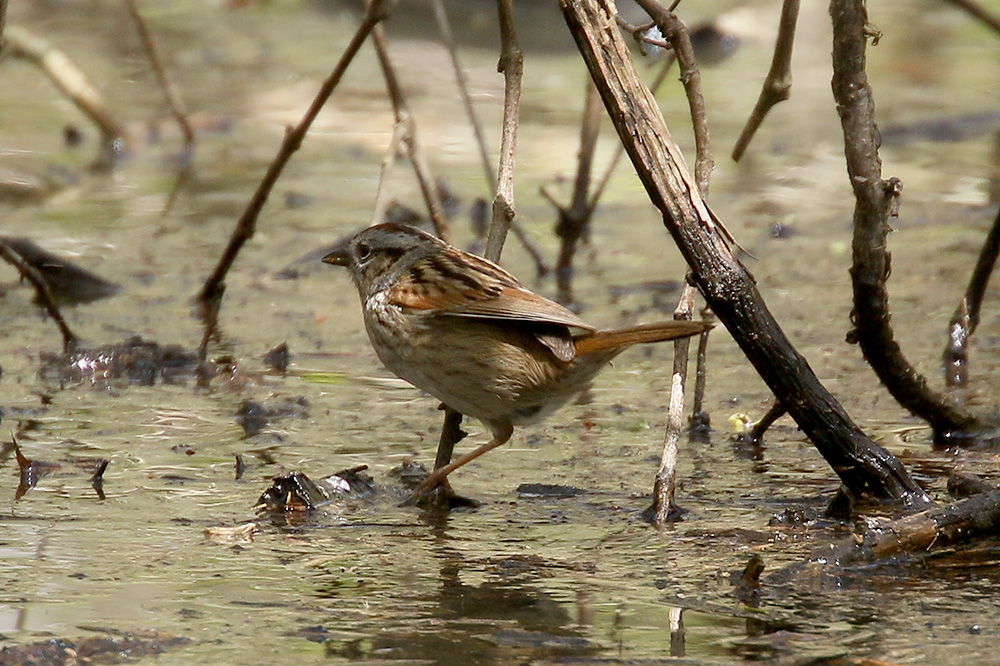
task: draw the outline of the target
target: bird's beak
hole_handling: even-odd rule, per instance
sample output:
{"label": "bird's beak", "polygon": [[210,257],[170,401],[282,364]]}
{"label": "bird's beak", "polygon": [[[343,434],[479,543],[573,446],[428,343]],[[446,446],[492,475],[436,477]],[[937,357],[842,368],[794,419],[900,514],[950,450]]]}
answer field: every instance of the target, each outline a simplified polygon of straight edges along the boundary
{"label": "bird's beak", "polygon": [[322,262],[340,266],[348,266],[350,262],[350,258],[348,250],[348,243],[343,243],[324,256],[322,258]]}

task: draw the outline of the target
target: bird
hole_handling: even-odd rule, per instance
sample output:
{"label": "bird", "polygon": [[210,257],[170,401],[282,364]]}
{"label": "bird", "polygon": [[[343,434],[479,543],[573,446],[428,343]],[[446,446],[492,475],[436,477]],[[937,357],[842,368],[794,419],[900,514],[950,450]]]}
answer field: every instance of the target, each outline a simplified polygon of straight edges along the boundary
{"label": "bird", "polygon": [[324,256],[322,262],[347,268],[360,296],[365,328],[376,354],[389,371],[436,398],[456,412],[480,420],[493,435],[487,443],[431,472],[416,488],[416,498],[446,483],[451,472],[511,439],[514,426],[540,421],[588,388],[596,374],[613,358],[631,345],[672,340],[700,334],[712,326],[705,322],[677,320],[599,331],[565,307],[524,287],[512,274],[491,261],[459,249],[418,228],[398,223],[382,223],[365,228]]}

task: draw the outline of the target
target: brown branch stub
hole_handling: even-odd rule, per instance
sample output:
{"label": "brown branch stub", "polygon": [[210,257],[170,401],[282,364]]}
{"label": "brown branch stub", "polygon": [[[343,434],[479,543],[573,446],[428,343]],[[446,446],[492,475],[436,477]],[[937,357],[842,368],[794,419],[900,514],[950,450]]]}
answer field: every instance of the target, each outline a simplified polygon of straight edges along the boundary
{"label": "brown branch stub", "polygon": [[245,210],[238,221],[229,242],[214,271],[206,280],[197,297],[200,309],[204,310],[215,298],[221,299],[224,289],[224,280],[243,245],[253,237],[259,215],[284,167],[301,144],[313,121],[340,81],[344,73],[373,28],[388,15],[395,3],[391,0],[373,0],[368,6],[364,18],[332,72],[324,82],[304,116],[294,128],[288,128],[280,148]]}
{"label": "brown branch stub", "polygon": [[833,74],[832,86],[843,128],[847,169],[856,200],[851,274],[854,293],[853,328],[847,339],[859,343],[864,356],[890,394],[905,408],[931,425],[937,444],[950,444],[967,439],[970,433],[982,430],[984,426],[975,416],[953,404],[928,386],[925,378],[910,365],[901,352],[890,324],[890,314],[886,282],[890,271],[890,255],[886,248],[889,220],[898,209],[901,184],[898,179],[883,180],[874,113],[874,100],[866,75],[866,36],[868,32],[867,14],[863,0],[832,0],[830,10],[834,25]]}
{"label": "brown branch stub", "polygon": [[920,504],[930,501],[924,492],[911,478],[896,458],[869,439],[851,420],[842,407],[820,383],[804,358],[792,347],[764,303],[749,272],[738,262],[714,217],[705,204],[677,146],[671,138],[659,109],[635,70],[615,19],[616,12],[612,0],[560,0],[560,6],[614,125],[653,204],[660,209],[666,227],[691,268],[693,281],[761,376],[853,494]]}
{"label": "brown branch stub", "polygon": [[492,220],[488,236],[485,256],[494,262],[499,260],[510,224],[514,218],[514,172],[523,65],[523,55],[519,47],[514,26],[512,0],[497,0],[501,40],[501,53],[497,69],[504,74],[505,84],[503,120],[497,186],[492,208]]}
{"label": "brown branch stub", "polygon": [[946,383],[950,386],[962,386],[968,379],[968,342],[978,325],[982,301],[997,259],[1000,254],[1000,211],[997,216],[983,244],[967,289],[949,323],[948,332],[948,341],[943,355],[944,359]]}
{"label": "brown branch stub", "polygon": [[159,51],[144,19],[138,9],[136,0],[125,0],[126,7],[135,24],[154,73],[174,117],[181,129],[185,139],[186,151],[192,150],[195,142],[195,137],[193,129],[187,117],[187,113],[184,103],[167,76],[163,66]]}
{"label": "brown branch stub", "polygon": [[784,0],[779,25],[779,31],[771,64],[758,99],[733,149],[732,157],[733,161],[739,161],[759,127],[772,107],[790,97],[792,83],[791,62],[795,31],[799,12],[800,0]]}
{"label": "brown branch stub", "polygon": [[40,303],[46,310],[56,324],[62,336],[64,353],[68,354],[75,350],[79,339],[70,329],[62,316],[45,279],[38,271],[20,256],[4,239],[0,237],[0,257],[15,267],[22,276],[30,282],[36,291]]}

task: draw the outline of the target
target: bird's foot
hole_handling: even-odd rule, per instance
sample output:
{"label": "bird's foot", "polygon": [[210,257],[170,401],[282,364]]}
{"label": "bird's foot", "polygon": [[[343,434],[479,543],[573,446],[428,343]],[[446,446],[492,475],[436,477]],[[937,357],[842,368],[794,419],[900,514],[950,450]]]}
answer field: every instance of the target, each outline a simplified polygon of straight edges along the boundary
{"label": "bird's foot", "polygon": [[447,511],[457,508],[476,508],[480,503],[475,500],[457,494],[452,488],[446,477],[440,480],[435,479],[432,474],[414,490],[408,498],[402,502],[400,506],[417,506],[425,510],[440,511]]}

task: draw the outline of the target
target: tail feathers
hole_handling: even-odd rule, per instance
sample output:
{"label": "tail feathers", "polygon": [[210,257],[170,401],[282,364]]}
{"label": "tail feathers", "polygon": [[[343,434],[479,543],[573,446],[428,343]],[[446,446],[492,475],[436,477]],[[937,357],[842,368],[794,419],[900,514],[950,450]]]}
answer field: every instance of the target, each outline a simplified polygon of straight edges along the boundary
{"label": "tail feathers", "polygon": [[593,333],[587,333],[574,337],[575,356],[613,349],[623,349],[631,345],[667,341],[697,335],[711,328],[712,324],[699,321],[672,320],[662,322]]}

